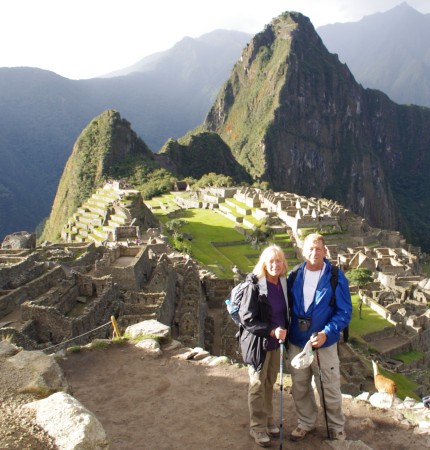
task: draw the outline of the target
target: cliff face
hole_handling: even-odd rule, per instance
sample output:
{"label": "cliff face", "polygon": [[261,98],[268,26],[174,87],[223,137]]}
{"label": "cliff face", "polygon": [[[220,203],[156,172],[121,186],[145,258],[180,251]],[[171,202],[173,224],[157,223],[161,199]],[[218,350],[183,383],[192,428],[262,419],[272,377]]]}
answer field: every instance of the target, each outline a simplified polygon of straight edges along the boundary
{"label": "cliff face", "polygon": [[[75,144],[71,155],[62,174],[49,218],[44,228],[41,239],[54,241],[59,238],[61,229],[73,212],[100,187],[104,184],[106,178],[112,175],[112,171],[123,163],[125,159],[134,158],[140,160],[152,161],[154,157],[152,153],[144,143],[131,129],[129,122],[121,118],[118,112],[109,109],[94,119],[90,123],[82,132]],[[122,176],[127,176],[127,171],[121,170]]]}
{"label": "cliff face", "polygon": [[397,105],[381,92],[364,89],[357,83],[346,65],[341,64],[336,56],[328,52],[309,20],[298,13],[284,13],[273,21],[264,31],[255,37],[243,52],[205,121],[204,127],[219,134],[231,149],[235,157],[254,178],[269,181],[274,190],[286,190],[309,196],[333,198],[337,200],[368,220],[371,225],[389,229],[400,229],[411,242],[430,248],[430,176],[430,110],[422,107]]}

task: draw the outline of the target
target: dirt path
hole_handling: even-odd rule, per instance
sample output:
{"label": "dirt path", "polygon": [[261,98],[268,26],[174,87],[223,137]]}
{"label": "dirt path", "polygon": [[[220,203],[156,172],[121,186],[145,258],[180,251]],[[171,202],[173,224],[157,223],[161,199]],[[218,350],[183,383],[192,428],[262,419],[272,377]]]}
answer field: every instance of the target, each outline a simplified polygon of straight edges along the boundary
{"label": "dirt path", "polygon": [[[145,355],[144,351],[129,344],[71,354],[60,363],[75,397],[97,416],[103,425],[111,442],[110,450],[171,450],[175,449],[200,450],[206,449],[227,450],[247,450],[259,448],[250,437],[248,431],[247,388],[247,369],[228,365],[209,367],[196,362],[179,360],[173,353],[164,352],[162,357],[154,359]],[[430,447],[429,437],[415,434],[413,430],[404,428],[393,417],[393,412],[376,409],[366,404],[344,400],[344,411],[348,420],[346,430],[349,439],[362,441],[375,450],[422,450]],[[283,448],[306,450],[315,449],[323,450],[332,448],[325,440],[325,427],[322,413],[317,430],[302,442],[294,443],[286,438],[296,424],[291,395],[283,391],[283,423],[284,433]],[[275,389],[275,411],[279,411],[279,389]],[[279,440],[272,440],[272,448],[279,447]],[[371,418],[376,427],[363,423]]]}

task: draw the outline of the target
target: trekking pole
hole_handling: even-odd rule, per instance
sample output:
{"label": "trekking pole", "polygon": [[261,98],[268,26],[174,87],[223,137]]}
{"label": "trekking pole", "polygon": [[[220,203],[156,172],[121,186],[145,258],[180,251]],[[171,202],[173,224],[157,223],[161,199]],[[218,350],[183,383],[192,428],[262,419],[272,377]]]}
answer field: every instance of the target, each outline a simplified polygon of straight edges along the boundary
{"label": "trekking pole", "polygon": [[[323,385],[322,374],[319,357],[319,353],[318,348],[315,348],[315,352],[317,357],[317,361],[319,376],[320,383],[322,396],[323,406],[325,418],[327,434],[327,438],[330,439],[330,436],[328,422],[326,406],[325,400],[324,389]],[[313,337],[317,336],[318,332],[314,332],[311,337]]]}
{"label": "trekking pole", "polygon": [[280,426],[279,424],[280,432],[280,450],[282,450],[282,401],[283,381],[283,356],[284,342],[283,340],[279,340],[280,348]]}

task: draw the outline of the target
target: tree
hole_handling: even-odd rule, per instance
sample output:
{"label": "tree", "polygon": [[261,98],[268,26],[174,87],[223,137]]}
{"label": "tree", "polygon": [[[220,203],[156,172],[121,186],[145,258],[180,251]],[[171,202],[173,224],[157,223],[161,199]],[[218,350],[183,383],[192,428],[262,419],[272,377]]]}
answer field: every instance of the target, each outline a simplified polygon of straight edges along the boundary
{"label": "tree", "polygon": [[369,269],[365,268],[358,268],[356,269],[351,269],[345,273],[346,278],[349,280],[350,284],[355,285],[360,289],[364,285],[373,281],[372,273]]}
{"label": "tree", "polygon": [[[359,268],[355,269],[352,269],[346,272],[345,275],[351,284],[356,285],[359,289],[366,284],[373,281],[372,273],[369,269],[363,268]],[[363,301],[361,295],[359,295],[358,305],[359,311],[359,318],[362,319],[362,305]]]}
{"label": "tree", "polygon": [[266,218],[261,224],[257,225],[255,229],[249,234],[247,240],[258,248],[262,244],[266,242],[273,234],[273,230],[268,224]]}
{"label": "tree", "polygon": [[196,190],[200,188],[209,187],[207,186],[216,187],[228,187],[233,185],[233,181],[232,177],[223,175],[221,174],[217,174],[212,172],[202,176],[192,187],[192,190]]}
{"label": "tree", "polygon": [[173,236],[176,240],[179,236],[183,239],[183,235],[180,231],[180,230],[184,225],[188,223],[186,220],[180,219],[173,219],[167,222],[166,221],[165,227]]}

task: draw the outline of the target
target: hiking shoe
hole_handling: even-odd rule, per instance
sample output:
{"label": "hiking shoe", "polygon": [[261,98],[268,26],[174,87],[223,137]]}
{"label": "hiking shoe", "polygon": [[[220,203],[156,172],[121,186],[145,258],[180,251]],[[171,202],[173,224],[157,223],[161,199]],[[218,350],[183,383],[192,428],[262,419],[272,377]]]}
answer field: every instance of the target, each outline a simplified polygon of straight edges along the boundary
{"label": "hiking shoe", "polygon": [[278,426],[274,424],[272,424],[268,426],[266,431],[270,438],[271,437],[279,437],[280,435],[280,430]]}
{"label": "hiking shoe", "polygon": [[311,430],[305,430],[299,427],[296,427],[292,432],[290,436],[290,440],[295,441],[299,441],[303,439]]}
{"label": "hiking shoe", "polygon": [[330,430],[330,435],[331,439],[338,440],[346,440],[346,435],[345,431],[341,431],[337,432],[333,430]]}
{"label": "hiking shoe", "polygon": [[250,432],[251,437],[253,437],[255,441],[258,445],[262,447],[269,447],[271,442],[269,437],[266,432],[262,432],[251,429]]}

